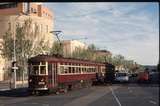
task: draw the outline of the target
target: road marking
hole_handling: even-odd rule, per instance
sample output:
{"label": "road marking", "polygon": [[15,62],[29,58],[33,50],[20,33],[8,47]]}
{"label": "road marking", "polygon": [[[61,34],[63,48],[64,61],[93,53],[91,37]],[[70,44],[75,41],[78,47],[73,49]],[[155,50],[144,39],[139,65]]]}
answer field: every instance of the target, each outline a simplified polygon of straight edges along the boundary
{"label": "road marking", "polygon": [[112,88],[110,87],[109,87],[112,93],[112,94],[116,100],[119,106],[122,106],[119,100],[115,94]]}
{"label": "road marking", "polygon": [[149,102],[153,104],[158,104],[154,101],[150,100]]}

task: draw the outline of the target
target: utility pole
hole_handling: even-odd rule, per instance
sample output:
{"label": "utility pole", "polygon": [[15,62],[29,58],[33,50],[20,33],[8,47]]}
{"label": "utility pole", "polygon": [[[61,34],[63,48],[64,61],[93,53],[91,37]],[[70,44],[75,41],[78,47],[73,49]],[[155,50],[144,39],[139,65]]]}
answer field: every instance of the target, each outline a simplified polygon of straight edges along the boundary
{"label": "utility pole", "polygon": [[[13,76],[12,81],[14,84],[13,89],[16,89],[17,87],[16,83],[16,79],[17,75],[16,74],[16,70],[18,69],[17,65],[16,54],[16,31],[15,33],[16,28],[13,30],[14,43],[13,41],[14,45],[13,43],[14,48],[13,53],[14,51],[13,55],[12,68],[12,73],[13,71],[12,78]],[[29,16],[28,15],[30,12],[30,5],[28,1],[27,13],[23,15]],[[17,19],[22,15],[19,15],[15,18],[14,22],[16,23]],[[23,80],[22,78],[23,82],[23,86],[24,84],[24,70],[23,72],[23,76],[22,74]],[[10,86],[11,88],[13,87],[11,86]],[[16,25],[14,26],[16,27]],[[11,82],[11,84],[12,84],[12,83]]]}

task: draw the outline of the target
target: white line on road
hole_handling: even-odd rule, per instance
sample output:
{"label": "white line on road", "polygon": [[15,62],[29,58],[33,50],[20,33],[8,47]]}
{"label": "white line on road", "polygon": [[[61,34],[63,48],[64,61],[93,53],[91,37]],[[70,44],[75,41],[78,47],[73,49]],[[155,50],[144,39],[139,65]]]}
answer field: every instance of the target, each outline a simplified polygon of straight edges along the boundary
{"label": "white line on road", "polygon": [[150,100],[149,102],[153,104],[158,104],[154,101]]}
{"label": "white line on road", "polygon": [[116,100],[119,106],[122,106],[119,100],[115,94],[112,88],[110,87],[109,87],[112,93],[112,94]]}

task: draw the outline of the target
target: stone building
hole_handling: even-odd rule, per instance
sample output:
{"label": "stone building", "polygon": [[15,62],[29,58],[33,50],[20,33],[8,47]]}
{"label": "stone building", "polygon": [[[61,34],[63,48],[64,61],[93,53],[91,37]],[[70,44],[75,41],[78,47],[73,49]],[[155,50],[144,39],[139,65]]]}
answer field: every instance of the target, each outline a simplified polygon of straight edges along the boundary
{"label": "stone building", "polygon": [[[54,30],[53,24],[54,25],[53,19],[54,17],[52,11],[45,7],[40,3],[35,3],[29,2],[31,3],[24,2],[26,3],[22,2],[17,3],[15,2],[11,2],[7,3],[0,3],[0,43],[4,41],[3,40],[2,37],[8,29],[8,28],[12,28],[11,29],[12,34],[15,30],[17,22],[18,23],[23,24],[25,20],[30,19],[32,20],[31,30],[32,28],[33,32],[35,30],[35,26],[38,26],[38,31],[39,29],[40,34],[37,39],[43,39],[44,41],[48,42],[50,47],[51,47],[52,44],[54,40],[53,34],[49,32]],[[0,62],[1,66],[0,67],[0,81],[4,80],[4,72],[6,67],[5,64],[5,59],[3,59],[0,55]],[[36,39],[36,38],[29,36],[27,36],[35,39]],[[2,48],[1,43],[0,45],[0,49]]]}
{"label": "stone building", "polygon": [[95,51],[96,55],[101,56],[106,56],[111,57],[112,55],[113,54],[109,51],[105,50],[97,50]]}
{"label": "stone building", "polygon": [[62,40],[63,48],[64,56],[72,55],[72,53],[77,49],[75,48],[87,49],[87,48],[86,44],[83,43],[77,40],[64,40],[63,42]]}

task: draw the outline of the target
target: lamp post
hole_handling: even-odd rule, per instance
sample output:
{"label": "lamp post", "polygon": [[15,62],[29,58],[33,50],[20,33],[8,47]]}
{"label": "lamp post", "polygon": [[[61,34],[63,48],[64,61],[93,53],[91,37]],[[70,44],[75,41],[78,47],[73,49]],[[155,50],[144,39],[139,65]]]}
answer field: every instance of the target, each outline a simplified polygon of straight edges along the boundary
{"label": "lamp post", "polygon": [[[16,83],[16,70],[18,69],[16,59],[16,39],[15,30],[17,29],[14,29],[13,32],[13,40],[14,38],[13,44],[14,48],[13,46],[14,51],[13,49],[13,55],[12,68],[13,72],[12,70],[13,74],[12,77],[13,75],[12,83],[10,84],[14,83],[13,89],[16,89],[17,88]],[[20,16],[19,14],[15,19],[14,21],[15,23]],[[15,27],[16,27],[16,26],[15,25]],[[11,87],[12,89],[12,86]]]}
{"label": "lamp post", "polygon": [[[15,30],[14,28],[13,33],[14,40],[13,45],[14,46],[13,50],[14,48],[13,53],[14,51],[13,56],[12,67],[13,71],[11,71],[15,74],[13,76],[14,80],[13,78],[14,82],[13,80],[14,85],[13,89],[16,89],[17,87],[16,83],[16,79],[17,75],[16,74],[16,70],[18,69],[17,65],[16,54],[16,36],[15,32],[16,28]],[[15,18],[14,22],[16,23],[17,19],[21,16],[23,15],[19,15]],[[24,70],[22,74],[23,74],[22,76],[23,78],[21,79],[23,79],[22,83],[23,81],[23,87],[24,85]],[[25,14],[24,15],[28,16],[29,14],[29,12],[28,12]],[[15,27],[16,27],[16,26],[15,25]],[[11,88],[12,88],[12,87],[11,86]]]}

